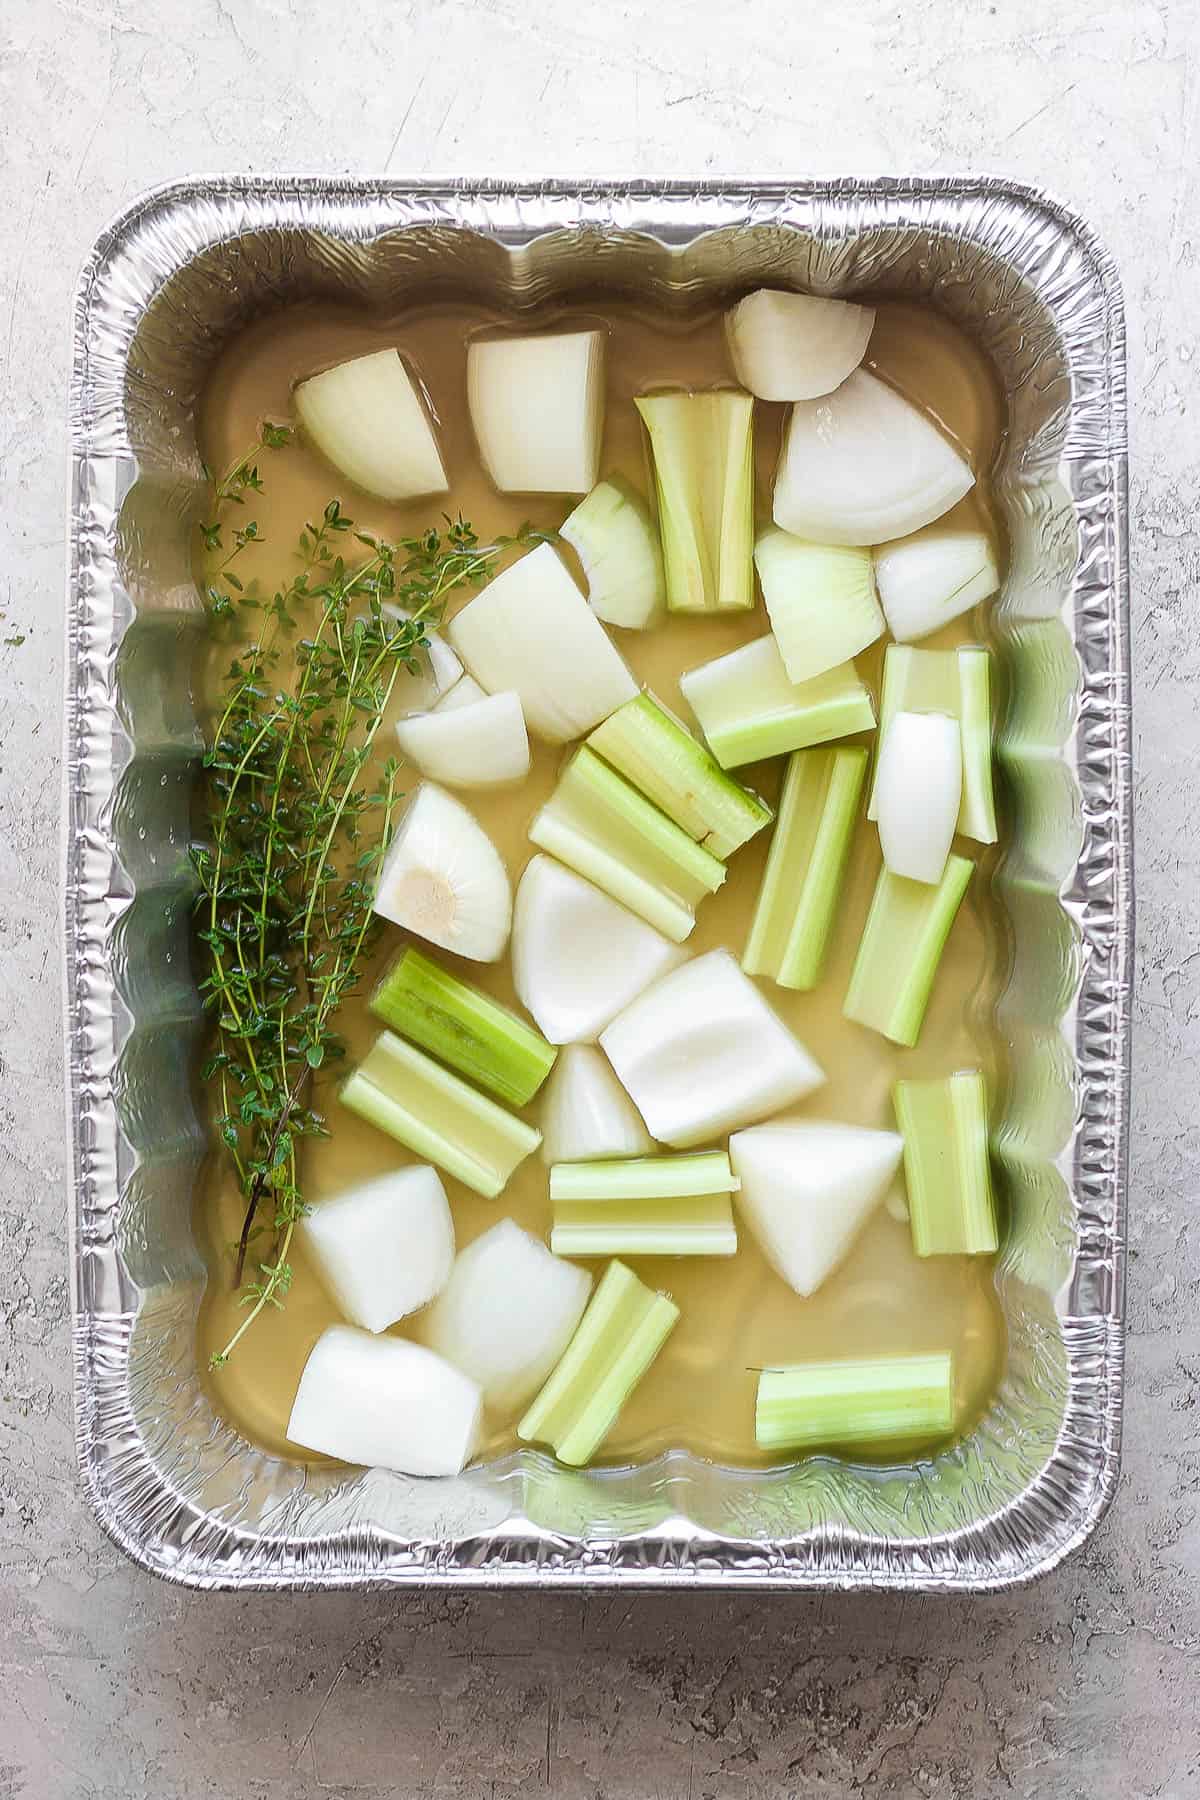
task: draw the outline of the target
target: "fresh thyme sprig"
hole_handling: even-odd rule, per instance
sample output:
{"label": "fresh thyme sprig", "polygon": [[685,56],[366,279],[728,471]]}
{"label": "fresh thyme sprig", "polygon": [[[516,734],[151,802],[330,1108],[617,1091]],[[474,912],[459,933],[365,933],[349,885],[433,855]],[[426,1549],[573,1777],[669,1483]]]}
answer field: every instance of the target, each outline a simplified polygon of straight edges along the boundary
{"label": "fresh thyme sprig", "polygon": [[[213,486],[213,516],[200,527],[205,599],[213,622],[239,635],[207,754],[210,838],[192,852],[199,885],[198,920],[208,966],[200,987],[215,1023],[215,1040],[202,1072],[218,1093],[217,1132],[232,1162],[245,1203],[233,1273],[248,1314],[211,1364],[219,1367],[266,1309],[281,1306],[291,1284],[290,1250],[296,1224],[305,1211],[299,1163],[302,1140],[327,1134],[325,1119],[310,1098],[313,1073],[345,1054],[333,1021],[356,986],[376,933],[371,898],[402,794],[397,763],[389,758],[376,782],[368,766],[394,688],[405,670],[416,670],[422,646],[452,591],[479,582],[511,539],[482,547],[465,521],[393,544],[357,530],[334,499],[300,537],[298,571],[267,599],[230,566],[260,539],[254,519],[230,531],[228,510],[261,489],[258,449],[281,449],[291,440],[287,428],[267,426],[260,442]],[[244,1281],[250,1246],[269,1238],[251,1281]]]}

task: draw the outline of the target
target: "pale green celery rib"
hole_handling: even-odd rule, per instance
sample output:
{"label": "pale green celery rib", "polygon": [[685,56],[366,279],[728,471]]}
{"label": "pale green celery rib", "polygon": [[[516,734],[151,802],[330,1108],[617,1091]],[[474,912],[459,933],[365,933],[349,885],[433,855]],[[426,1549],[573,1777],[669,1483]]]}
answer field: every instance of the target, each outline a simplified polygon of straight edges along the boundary
{"label": "pale green celery rib", "polygon": [[946,1437],[954,1426],[953,1360],[949,1352],[803,1364],[760,1372],[756,1408],[756,1441],[764,1449],[798,1448],[816,1445],[846,1445]]}
{"label": "pale green celery rib", "polygon": [[610,1430],[626,1400],[649,1367],[679,1318],[679,1308],[666,1296],[647,1289],[624,1264],[614,1260],[606,1270],[562,1358],[517,1426],[521,1441],[549,1443],[561,1462],[578,1467],[587,1462]]}
{"label": "pale green celery rib", "polygon": [[[963,781],[957,832],[983,843],[993,843],[997,836],[994,798],[989,651],[981,646],[969,646],[947,651],[922,650],[908,645],[890,645],[885,655],[878,742],[881,750],[889,724],[898,712],[942,712],[959,720],[963,762]],[[875,820],[878,761],[868,807],[868,818]]]}
{"label": "pale green celery rib", "polygon": [[963,648],[958,653],[960,696],[959,718],[963,760],[963,788],[958,825],[960,833],[982,843],[994,843],[997,837],[992,760],[992,737],[989,651],[982,648]]}
{"label": "pale green celery rib", "polygon": [[695,910],[631,868],[622,858],[598,846],[595,841],[555,812],[553,800],[536,815],[528,831],[532,842],[638,915],[675,943],[683,943],[695,927]]}
{"label": "pale green celery rib", "polygon": [[723,771],[711,753],[651,695],[645,692],[622,705],[589,735],[588,744],[695,840],[720,859],[728,856],[770,821],[772,809]]}
{"label": "pale green celery rib", "polygon": [[728,1193],[637,1201],[593,1200],[555,1203],[550,1247],[555,1254],[566,1256],[616,1255],[729,1256],[737,1252],[737,1236]]}
{"label": "pale green celery rib", "polygon": [[918,1256],[990,1254],[997,1249],[998,1241],[989,1163],[986,1083],[980,1071],[963,1071],[941,1080],[898,1081],[892,1091],[895,1112],[904,1143],[904,1165],[913,1247]]}
{"label": "pale green celery rib", "polygon": [[937,887],[893,875],[885,866],[881,869],[843,1006],[844,1016],[875,1030],[896,1043],[911,1047],[918,1039],[943,948],[974,869],[971,860],[952,854]]}
{"label": "pale green celery rib", "polygon": [[794,752],[788,762],[776,826],[741,967],[749,974],[767,976],[788,989],[809,990],[819,981],[846,872],[868,760],[865,747],[844,746]]}
{"label": "pale green celery rib", "polygon": [[719,574],[717,604],[719,610],[749,610],[754,605],[753,543],[754,537],[753,506],[754,461],[753,452],[753,398],[747,394],[737,394],[718,407],[723,427],[724,473],[721,494],[721,516],[719,536]]}
{"label": "pale green celery rib", "polygon": [[388,1026],[514,1107],[526,1105],[542,1086],[556,1059],[557,1052],[534,1028],[491,997],[445,969],[411,945],[400,952],[382,976],[370,1000],[370,1010]]}
{"label": "pale green celery rib", "polygon": [[551,798],[534,819],[529,831],[530,839],[640,915],[675,942],[683,942],[694,926],[694,905],[724,882],[726,871],[720,860],[702,847],[585,745],[568,763]]}
{"label": "pale green celery rib", "polygon": [[769,634],[682,676],[679,685],[697,718],[714,757],[726,769],[874,728],[875,721],[873,703],[852,662],[843,663],[803,682],[789,681],[773,636]]}
{"label": "pale green celery rib", "polygon": [[682,1154],[553,1164],[550,1173],[550,1197],[552,1201],[592,1201],[609,1203],[632,1200],[671,1199],[737,1192],[741,1184],[732,1172],[727,1151],[716,1150]]}
{"label": "pale green celery rib", "polygon": [[650,438],[666,577],[668,609],[675,611],[749,610],[753,605],[753,399],[736,389],[644,396],[634,400]]}
{"label": "pale green celery rib", "polygon": [[340,1088],[340,1101],[352,1111],[488,1199],[499,1194],[520,1162],[541,1144],[541,1134],[395,1034],[385,1031]]}

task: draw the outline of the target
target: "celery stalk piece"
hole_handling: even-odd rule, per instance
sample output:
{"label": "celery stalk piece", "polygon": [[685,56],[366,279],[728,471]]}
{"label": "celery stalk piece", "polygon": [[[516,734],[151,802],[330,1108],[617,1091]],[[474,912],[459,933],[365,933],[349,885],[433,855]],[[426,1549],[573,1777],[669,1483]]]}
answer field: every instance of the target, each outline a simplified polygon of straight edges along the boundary
{"label": "celery stalk piece", "polygon": [[567,765],[549,802],[537,814],[528,832],[532,841],[636,913],[674,942],[682,942],[695,926],[694,907],[706,894],[714,892],[726,879],[723,865],[584,745]]}
{"label": "celery stalk piece", "polygon": [[786,989],[811,990],[820,979],[849,856],[869,755],[864,747],[841,746],[793,752],[786,769],[778,818],[741,967],[749,974],[768,976]]}
{"label": "celery stalk piece", "polygon": [[892,875],[886,867],[881,869],[842,1010],[845,1016],[875,1030],[892,1041],[910,1048],[917,1043],[942,950],[975,867],[969,859],[951,854],[941,881],[936,887]]}
{"label": "celery stalk piece", "polygon": [[651,1255],[733,1255],[738,1243],[729,1196],[739,1187],[725,1150],[681,1155],[553,1165],[550,1174],[550,1196],[554,1209],[551,1245],[556,1254],[589,1256],[621,1253]]}
{"label": "celery stalk piece", "polygon": [[732,1256],[737,1251],[737,1234],[728,1193],[630,1201],[597,1200],[555,1203],[550,1245],[555,1255],[584,1257],[623,1254],[646,1256]]}
{"label": "celery stalk piece", "polygon": [[992,737],[989,651],[980,647],[969,647],[957,651],[960,703],[958,712],[963,760],[963,791],[958,824],[960,833],[982,843],[994,843],[997,838],[992,761]]}
{"label": "celery stalk piece", "polygon": [[747,610],[753,606],[753,398],[737,389],[647,395],[634,400],[649,435],[655,477],[669,610],[692,612]]}
{"label": "celery stalk piece", "polygon": [[756,1404],[756,1441],[765,1450],[830,1444],[852,1445],[891,1440],[933,1439],[948,1436],[954,1425],[953,1361],[949,1352],[804,1364],[761,1371]]}
{"label": "celery stalk piece", "polygon": [[341,1103],[453,1177],[490,1199],[499,1194],[520,1162],[540,1145],[541,1134],[395,1034],[384,1030],[358,1068],[342,1083]]}
{"label": "celery stalk piece", "polygon": [[650,694],[645,692],[616,710],[587,739],[592,749],[635,786],[679,826],[714,855],[723,860],[771,820],[771,808],[726,774],[704,746]]}
{"label": "celery stalk piece", "polygon": [[802,683],[789,681],[774,635],[769,633],[680,677],[680,686],[716,759],[725,769],[874,728],[875,718],[871,697],[849,661]]}
{"label": "celery stalk piece", "polygon": [[876,641],[886,628],[876,594],[872,556],[869,548],[812,543],[772,525],[759,535],[754,555],[769,619],[789,680],[801,683],[847,661]]}
{"label": "celery stalk piece", "polygon": [[[962,755],[962,791],[957,827],[959,833],[983,843],[995,843],[997,835],[993,788],[990,683],[990,654],[986,648],[970,646],[950,651],[922,650],[906,645],[891,645],[886,652],[880,712],[879,744],[881,748],[890,723],[899,712],[944,713],[959,720]],[[878,814],[874,781],[867,816],[874,821]]]}
{"label": "celery stalk piece", "polygon": [[618,1260],[608,1266],[564,1355],[518,1425],[518,1436],[525,1442],[548,1442],[561,1462],[574,1466],[585,1465],[606,1436],[631,1392],[646,1372],[679,1318],[679,1308],[665,1295],[652,1293]]}
{"label": "celery stalk piece", "polygon": [[553,1066],[557,1052],[539,1033],[506,1007],[410,946],[401,951],[385,972],[372,995],[369,1008],[383,1023],[510,1105],[518,1108],[528,1103],[539,1090]]}
{"label": "celery stalk piece", "polygon": [[552,1202],[594,1201],[608,1203],[633,1200],[672,1199],[732,1193],[739,1188],[726,1151],[710,1151],[671,1156],[656,1156],[554,1164],[550,1172],[550,1197]]}
{"label": "celery stalk piece", "polygon": [[893,1091],[894,1109],[904,1142],[904,1164],[913,1247],[918,1256],[989,1254],[999,1247],[989,1168],[986,1083],[980,1071],[964,1071],[942,1080],[909,1080],[897,1082]]}

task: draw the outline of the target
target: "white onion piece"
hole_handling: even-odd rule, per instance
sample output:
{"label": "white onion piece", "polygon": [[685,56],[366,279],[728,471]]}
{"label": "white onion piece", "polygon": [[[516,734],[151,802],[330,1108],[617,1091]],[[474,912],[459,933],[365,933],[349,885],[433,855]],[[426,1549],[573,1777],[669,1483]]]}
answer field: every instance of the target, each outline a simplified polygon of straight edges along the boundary
{"label": "white onion piece", "polygon": [[453,1475],[459,1473],[477,1447],[483,1399],[476,1383],[431,1350],[401,1338],[373,1335],[350,1326],[334,1325],[321,1334],[304,1367],[286,1432],[293,1444],[349,1463],[423,1476]]}
{"label": "white onion piece", "polygon": [[880,749],[874,799],[884,861],[893,874],[922,883],[937,884],[942,878],[956,826],[961,799],[962,761],[959,721],[946,715],[899,712],[889,724]]}
{"label": "white onion piece", "polygon": [[774,519],[778,525],[800,537],[826,544],[871,545],[912,532],[940,517],[970,489],[975,479],[967,464],[923,413],[875,376],[859,368],[832,394],[793,406],[774,492]]}
{"label": "white onion piece", "polygon": [[421,783],[403,815],[381,871],[373,904],[376,912],[429,941],[476,961],[495,961],[501,956],[508,940],[512,910],[511,888],[505,867],[489,837],[461,801],[428,782]]}
{"label": "white onion piece", "polygon": [[844,1258],[866,1221],[885,1194],[899,1166],[904,1141],[898,1134],[834,1123],[780,1121],[733,1134],[729,1143],[730,1164],[742,1184],[733,1201],[772,1267],[801,1296],[811,1295]]}
{"label": "white onion piece", "polygon": [[549,1042],[556,1044],[594,1041],[614,1016],[652,982],[682,961],[686,953],[619,903],[548,856],[536,854],[528,864],[518,885],[514,908],[512,955],[515,992]]}
{"label": "white onion piece", "polygon": [[657,623],[666,608],[666,587],[662,553],[655,526],[643,498],[617,476],[599,483],[562,524],[559,534],[571,544],[578,555],[588,582],[588,604],[602,621],[627,629],[644,629]]}
{"label": "white onion piece", "polygon": [[871,552],[863,547],[813,545],[773,526],[760,533],[753,553],[767,612],[789,682],[802,683],[852,659],[884,633],[884,620],[876,595]]}
{"label": "white onion piece", "polygon": [[768,401],[796,401],[821,396],[838,387],[861,362],[874,325],[875,309],[851,302],[761,288],[741,301],[726,316],[726,331],[739,383],[757,397]]}
{"label": "white onion piece", "polygon": [[[404,718],[426,711],[438,704],[461,684],[464,672],[462,662],[453,649],[437,631],[431,629],[424,632],[426,642],[414,652],[415,670],[405,666],[398,674],[393,696],[397,717]],[[390,619],[402,622],[412,617],[407,610],[386,602],[381,609]]]}
{"label": "white onion piece", "polygon": [[912,535],[879,545],[873,552],[877,588],[892,636],[901,643],[926,637],[995,593],[1000,581],[990,539],[983,531],[954,530],[934,525]]}
{"label": "white onion piece", "polygon": [[460,1252],[444,1290],[421,1324],[422,1337],[429,1346],[480,1386],[486,1407],[495,1412],[513,1414],[537,1392],[571,1340],[591,1290],[591,1277],[585,1270],[552,1254],[541,1241],[504,1218]]}
{"label": "white onion piece", "polygon": [[519,694],[528,728],[551,744],[581,737],[639,691],[628,669],[554,548],[542,543],[499,574],[457,614],[447,629],[452,643],[474,677],[491,693],[512,690]]}
{"label": "white onion piece", "polygon": [[465,674],[435,702],[432,710],[442,713],[473,705],[486,697],[485,690],[471,676]]}
{"label": "white onion piece", "polygon": [[656,1140],[684,1149],[711,1140],[798,1101],[825,1081],[823,1071],[778,1017],[729,952],[715,949],[672,971],[621,1012],[601,1035],[600,1044]]}
{"label": "white onion piece", "polygon": [[542,1157],[546,1164],[648,1155],[655,1145],[634,1105],[615,1077],[611,1065],[598,1049],[588,1044],[568,1044],[561,1049],[545,1087],[541,1109]]}
{"label": "white onion piece", "polygon": [[300,1232],[323,1280],[347,1320],[371,1332],[380,1332],[428,1303],[439,1292],[448,1277],[455,1253],[454,1228],[445,1192],[437,1171],[426,1165],[414,1165],[366,1181],[314,1206],[301,1220]]}
{"label": "white onion piece", "polygon": [[503,492],[585,493],[596,483],[603,420],[605,335],[599,330],[474,339],[468,347],[467,372],[469,409],[482,460],[495,486]]}
{"label": "white onion piece", "polygon": [[427,713],[396,723],[396,735],[402,754],[428,777],[454,787],[489,788],[513,783],[527,775],[530,765],[529,743],[519,696],[512,691],[483,697],[475,704]]}
{"label": "white onion piece", "polygon": [[384,499],[395,501],[446,491],[448,485],[435,434],[416,387],[396,350],[388,348],[341,364],[298,385],[293,394],[294,407],[304,429],[322,455],[357,486]]}

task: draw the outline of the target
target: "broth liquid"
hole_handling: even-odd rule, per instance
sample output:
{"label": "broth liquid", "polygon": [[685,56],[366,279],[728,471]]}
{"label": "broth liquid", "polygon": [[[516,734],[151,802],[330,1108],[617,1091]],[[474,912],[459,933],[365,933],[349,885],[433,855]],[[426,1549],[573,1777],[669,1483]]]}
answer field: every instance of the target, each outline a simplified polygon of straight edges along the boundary
{"label": "broth liquid", "polygon": [[[670,1292],[681,1307],[680,1320],[595,1459],[620,1464],[678,1447],[733,1465],[768,1463],[753,1439],[757,1369],[781,1363],[950,1349],[955,1357],[957,1430],[968,1430],[996,1388],[1004,1358],[1004,1327],[989,1257],[916,1258],[907,1226],[879,1207],[837,1272],[809,1299],[799,1299],[768,1266],[744,1226],[735,1258],[623,1258],[647,1285]],[[468,518],[483,541],[522,524],[557,527],[575,502],[557,497],[498,495],[480,469],[467,410],[465,340],[473,331],[513,321],[485,308],[450,304],[388,318],[313,305],[278,314],[247,328],[223,355],[204,393],[199,422],[200,451],[211,469],[229,469],[256,439],[263,419],[287,420],[296,382],[355,355],[395,345],[423,381],[437,424],[451,492],[396,507],[358,493],[302,443],[260,457],[265,492],[248,498],[263,541],[238,566],[272,589],[292,573],[297,536],[335,494],[360,528],[391,538],[419,533],[447,512]],[[763,981],[763,993],[826,1070],[827,1082],[803,1107],[803,1116],[892,1129],[891,1083],[981,1065],[992,1082],[1001,1072],[993,1015],[1006,953],[1005,929],[989,887],[996,852],[969,845],[980,866],[946,947],[918,1047],[907,1051],[842,1017],[841,1005],[880,862],[877,830],[861,819],[825,974],[816,991],[797,994]],[[969,458],[979,480],[951,518],[998,532],[985,483],[1003,432],[1003,403],[984,355],[936,312],[888,301],[879,306],[866,364],[931,412]],[[534,324],[600,322],[608,329],[607,400],[601,473],[619,471],[650,492],[635,395],[657,386],[709,386],[732,381],[719,311],[680,320],[601,297],[541,311]],[[297,1240],[289,1254],[295,1276],[284,1310],[260,1318],[227,1364],[206,1377],[215,1406],[249,1438],[281,1455],[316,1461],[287,1443],[286,1425],[304,1362],[322,1331],[340,1318]],[[670,615],[658,630],[612,633],[637,678],[686,718],[677,675],[764,632],[762,604],[730,617]],[[242,1321],[228,1247],[240,1230],[243,1202],[222,1159],[216,1156],[197,1200],[197,1233],[210,1269],[197,1335],[202,1368]],[[302,1179],[312,1201],[414,1160],[401,1146],[339,1106],[327,1077],[316,1090],[333,1135],[305,1147]],[[531,775],[514,791],[460,793],[501,851],[514,885],[533,852],[526,826],[552,790],[566,751],[534,741]],[[460,1248],[505,1215],[544,1239],[551,1225],[546,1166],[535,1152],[490,1202],[444,1177]],[[701,905],[687,951],[744,947],[771,836],[768,828],[730,858],[727,883]],[[357,995],[337,1021],[355,1061],[380,1029],[366,1011],[366,995],[406,937],[391,925]],[[757,403],[755,424],[758,516],[766,518],[786,407]],[[464,961],[433,947],[432,955],[509,1005],[516,1005],[508,957],[493,966]],[[207,651],[197,680],[201,710],[213,704],[230,657],[227,648]],[[783,759],[733,771],[749,787],[776,802]],[[514,1421],[492,1422],[482,1456],[515,1448]],[[855,660],[878,700],[883,644]],[[968,619],[925,641],[935,649],[973,640]],[[582,1259],[598,1276],[607,1259]],[[879,1446],[882,1460],[896,1460],[895,1446]]]}

